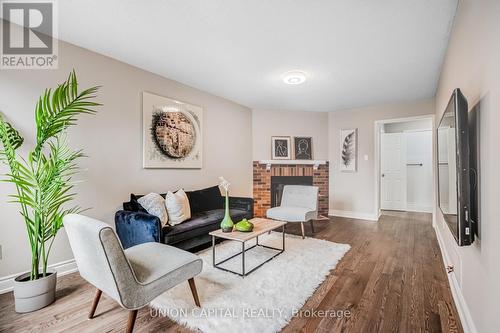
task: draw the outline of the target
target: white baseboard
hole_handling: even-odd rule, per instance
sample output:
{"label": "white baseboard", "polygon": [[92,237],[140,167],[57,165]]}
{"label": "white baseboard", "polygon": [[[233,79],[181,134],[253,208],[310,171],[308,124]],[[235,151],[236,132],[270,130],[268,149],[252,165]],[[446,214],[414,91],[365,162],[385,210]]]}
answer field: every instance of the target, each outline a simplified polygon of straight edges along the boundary
{"label": "white baseboard", "polygon": [[[463,328],[465,333],[476,333],[478,332],[473,321],[471,314],[464,297],[457,279],[455,274],[451,273],[452,274],[447,274],[452,294]],[[441,235],[439,228],[434,224],[434,228],[438,242],[440,248],[445,267],[449,265],[450,261],[448,253],[444,245],[444,241]]]}
{"label": "white baseboard", "polygon": [[329,210],[329,215],[331,216],[335,216],[349,218],[364,220],[374,221],[378,221],[380,214],[374,213],[369,213],[359,212],[340,210]]}
{"label": "white baseboard", "polygon": [[407,203],[406,211],[413,212],[421,212],[432,213],[433,211],[433,207],[431,206],[427,206],[414,203]]}
{"label": "white baseboard", "polygon": [[[61,276],[72,273],[77,271],[76,263],[74,259],[64,261],[50,265],[49,264],[49,268],[56,269],[58,276]],[[0,277],[0,294],[9,292],[13,290],[14,279],[22,273],[17,273],[19,274],[15,274],[3,277]]]}

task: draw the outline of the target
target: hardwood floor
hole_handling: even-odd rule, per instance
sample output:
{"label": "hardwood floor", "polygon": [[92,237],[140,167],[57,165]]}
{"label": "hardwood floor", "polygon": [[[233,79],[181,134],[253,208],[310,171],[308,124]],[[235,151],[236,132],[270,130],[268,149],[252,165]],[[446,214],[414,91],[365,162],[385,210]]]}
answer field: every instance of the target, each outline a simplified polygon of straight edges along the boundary
{"label": "hardwood floor", "polygon": [[[431,222],[431,214],[386,212],[377,223],[344,218],[332,218],[328,221],[315,222],[315,237],[352,245],[351,249],[304,306],[302,310],[349,310],[351,315],[345,318],[296,316],[282,332],[463,332],[450,291],[440,252]],[[84,281],[75,273],[60,278],[58,282],[57,301],[49,307],[30,314],[15,314],[12,293],[0,295],[0,332],[121,332],[125,329],[128,313],[103,294],[94,319],[87,319],[96,290]],[[165,318],[152,318],[147,308],[139,310],[135,332],[191,332]],[[300,225],[288,226],[286,231],[300,235]],[[310,235],[310,226],[306,225],[306,234]]]}

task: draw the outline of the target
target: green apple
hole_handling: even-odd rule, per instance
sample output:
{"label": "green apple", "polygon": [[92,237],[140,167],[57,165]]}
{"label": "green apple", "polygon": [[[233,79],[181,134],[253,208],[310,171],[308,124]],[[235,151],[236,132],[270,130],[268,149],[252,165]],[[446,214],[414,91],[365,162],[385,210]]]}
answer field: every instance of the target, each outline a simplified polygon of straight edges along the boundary
{"label": "green apple", "polygon": [[235,225],[235,229],[242,232],[251,232],[253,229],[254,225],[245,218],[239,222]]}

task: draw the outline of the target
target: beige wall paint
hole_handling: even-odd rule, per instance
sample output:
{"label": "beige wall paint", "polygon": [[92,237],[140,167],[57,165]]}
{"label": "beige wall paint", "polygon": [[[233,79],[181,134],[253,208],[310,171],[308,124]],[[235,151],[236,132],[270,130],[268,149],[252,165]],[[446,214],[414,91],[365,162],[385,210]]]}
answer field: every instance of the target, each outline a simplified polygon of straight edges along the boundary
{"label": "beige wall paint", "polygon": [[500,167],[500,157],[498,145],[500,141],[499,127],[500,123],[500,2],[495,0],[461,0],[459,6],[436,96],[436,120],[440,119],[454,88],[460,88],[468,100],[469,108],[479,105],[480,112],[481,166],[480,170],[481,184],[481,223],[482,237],[480,241],[475,241],[473,245],[465,247],[458,247],[445,223],[439,209],[436,218],[437,229],[444,242],[444,251],[449,255],[450,263],[457,268],[454,274],[477,332],[497,332],[500,325],[498,301],[500,297],[500,230],[500,206],[498,202],[500,195],[500,177],[498,171]]}
{"label": "beige wall paint", "polygon": [[[31,146],[34,141],[34,107],[38,97],[46,87],[53,87],[58,83],[65,80],[72,68],[76,70],[81,86],[102,85],[98,100],[104,105],[97,116],[83,116],[78,126],[70,131],[70,141],[74,148],[83,148],[89,158],[81,160],[81,166],[87,169],[79,178],[85,181],[77,186],[78,198],[77,203],[83,207],[93,207],[86,214],[114,225],[114,213],[132,192],[139,193],[173,190],[183,187],[189,190],[212,185],[218,183],[218,176],[222,175],[231,181],[233,195],[252,196],[252,174],[251,109],[139,69],[87,50],[60,42],[59,70],[22,71],[18,70],[0,71],[0,110],[11,123],[22,132],[26,139],[25,146]],[[204,110],[203,168],[199,170],[142,169],[142,91],[147,91],[202,106]],[[6,203],[8,194],[14,193],[13,187],[4,183],[0,183],[0,243],[3,247],[3,258],[0,262],[0,277],[24,271],[30,267],[30,257],[24,223],[18,213],[18,205]],[[54,263],[73,258],[64,230],[59,233],[49,262]],[[6,167],[0,166],[0,173],[6,172]]]}
{"label": "beige wall paint", "polygon": [[258,160],[271,159],[271,136],[291,136],[293,146],[293,136],[309,136],[313,138],[313,159],[326,160],[328,157],[328,113],[324,112],[292,112],[282,111],[252,110],[253,155],[253,160]]}
{"label": "beige wall paint", "polygon": [[[416,102],[367,107],[362,108],[329,113],[329,149],[330,171],[330,210],[342,211],[355,214],[359,216],[372,216],[376,215],[374,181],[375,164],[374,160],[375,148],[374,133],[375,121],[433,114],[435,109],[434,100],[425,100]],[[358,128],[358,163],[357,172],[349,173],[339,171],[340,155],[340,129]],[[369,160],[363,159],[366,154]]]}

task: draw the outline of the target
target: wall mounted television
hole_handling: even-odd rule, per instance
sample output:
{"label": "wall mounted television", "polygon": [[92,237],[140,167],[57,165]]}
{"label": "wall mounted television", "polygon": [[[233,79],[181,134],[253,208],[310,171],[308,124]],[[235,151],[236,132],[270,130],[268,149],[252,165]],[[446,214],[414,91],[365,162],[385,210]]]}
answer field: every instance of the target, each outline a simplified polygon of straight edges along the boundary
{"label": "wall mounted television", "polygon": [[471,245],[474,240],[474,235],[477,229],[475,222],[477,222],[477,203],[476,199],[478,179],[476,169],[470,167],[477,159],[475,155],[477,150],[473,142],[471,145],[469,134],[475,139],[476,135],[475,129],[470,129],[469,122],[468,102],[459,89],[455,89],[451,97],[437,129],[438,156],[437,160],[438,180],[438,203],[445,221],[459,246]]}

